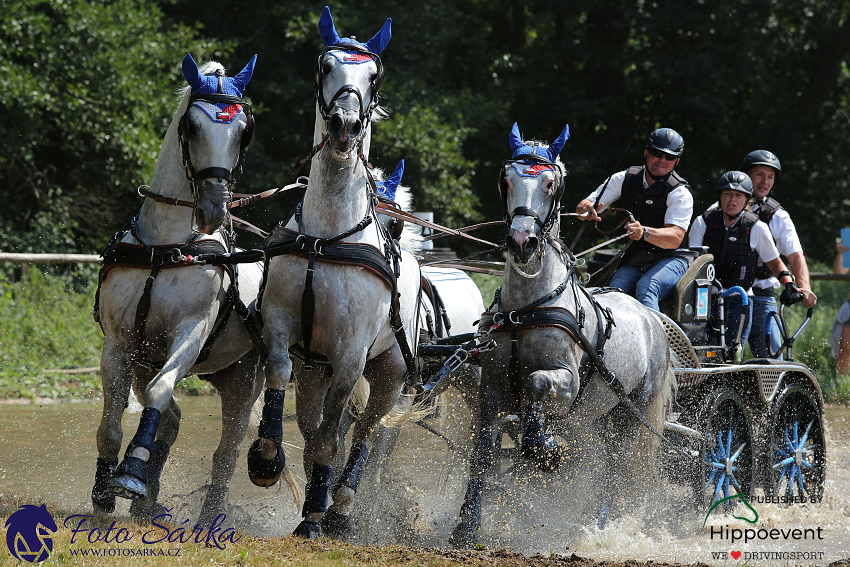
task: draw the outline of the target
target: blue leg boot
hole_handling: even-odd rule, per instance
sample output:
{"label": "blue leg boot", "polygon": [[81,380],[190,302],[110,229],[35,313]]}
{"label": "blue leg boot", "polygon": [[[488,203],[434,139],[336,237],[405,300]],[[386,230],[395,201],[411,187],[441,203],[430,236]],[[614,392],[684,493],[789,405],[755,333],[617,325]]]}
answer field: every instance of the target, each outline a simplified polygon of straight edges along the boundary
{"label": "blue leg boot", "polygon": [[522,441],[522,454],[524,458],[532,460],[538,469],[548,472],[554,472],[558,470],[563,459],[563,451],[553,436],[546,436],[544,428],[544,419],[541,411],[530,406],[526,410],[524,418],[524,425]]}
{"label": "blue leg boot", "polygon": [[340,538],[349,537],[355,533],[355,526],[349,514],[343,514],[336,509],[338,504],[346,508],[352,501],[357,491],[369,452],[365,442],[362,442],[352,447],[348,460],[341,476],[334,490],[334,506],[323,515],[321,523],[323,530],[327,535]]}
{"label": "blue leg boot", "polygon": [[132,499],[144,498],[148,497],[147,482],[147,469],[145,461],[132,455],[134,448],[143,448],[148,450],[152,456],[154,452],[154,442],[162,414],[155,408],[147,407],[142,412],[138,429],[128,446],[123,460],[118,466],[112,479],[109,483],[109,489],[117,496]]}
{"label": "blue leg boot", "polygon": [[327,510],[328,488],[332,472],[332,467],[328,465],[321,465],[314,463],[310,481],[305,488],[305,500],[302,511],[302,517],[306,518],[293,530],[293,535],[308,539],[315,539],[323,535],[322,528],[319,522],[307,520],[306,515],[313,513],[323,513]]}

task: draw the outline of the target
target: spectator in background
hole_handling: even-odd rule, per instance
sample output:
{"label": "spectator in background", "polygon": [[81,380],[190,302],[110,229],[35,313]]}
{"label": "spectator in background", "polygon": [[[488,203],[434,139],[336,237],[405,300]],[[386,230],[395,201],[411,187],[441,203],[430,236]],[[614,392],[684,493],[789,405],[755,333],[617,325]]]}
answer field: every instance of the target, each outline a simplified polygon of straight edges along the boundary
{"label": "spectator in background", "polygon": [[[840,374],[850,374],[850,293],[848,293],[848,299],[843,303],[839,309],[834,322],[830,339],[832,354],[836,359],[836,371]],[[842,262],[842,258],[843,252],[850,250],[839,241],[836,243],[837,255],[833,265],[833,274],[846,274],[850,269],[843,267]]]}

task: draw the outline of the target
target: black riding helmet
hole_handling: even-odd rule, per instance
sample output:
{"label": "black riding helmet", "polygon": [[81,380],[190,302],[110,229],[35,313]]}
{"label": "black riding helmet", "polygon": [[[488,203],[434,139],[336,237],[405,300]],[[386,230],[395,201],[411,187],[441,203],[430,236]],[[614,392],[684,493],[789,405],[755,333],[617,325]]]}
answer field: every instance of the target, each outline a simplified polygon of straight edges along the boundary
{"label": "black riding helmet", "polygon": [[661,128],[653,131],[649,136],[647,143],[647,149],[654,148],[664,152],[678,157],[682,154],[684,146],[684,139],[676,131],[669,128]]}
{"label": "black riding helmet", "polygon": [[781,165],[777,156],[771,152],[766,150],[756,150],[749,153],[744,159],[741,168],[743,171],[747,171],[757,165],[763,165],[773,168],[776,172],[777,178],[781,172]]}
{"label": "black riding helmet", "polygon": [[717,194],[719,198],[721,192],[725,190],[732,190],[744,193],[748,197],[752,197],[753,191],[753,185],[749,176],[741,171],[729,171],[722,175],[718,182],[717,189]]}

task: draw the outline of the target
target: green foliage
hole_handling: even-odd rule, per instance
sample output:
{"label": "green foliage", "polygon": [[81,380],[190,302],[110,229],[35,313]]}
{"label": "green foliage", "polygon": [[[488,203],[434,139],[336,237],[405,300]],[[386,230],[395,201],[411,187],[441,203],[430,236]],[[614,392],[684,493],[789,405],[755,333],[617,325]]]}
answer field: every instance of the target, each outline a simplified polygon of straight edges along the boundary
{"label": "green foliage", "polygon": [[462,156],[463,143],[473,129],[441,122],[438,113],[429,107],[416,106],[408,113],[395,115],[392,120],[377,125],[372,147],[379,148],[382,162],[390,164],[405,158],[404,185],[412,179],[419,180],[413,190],[416,197],[414,204],[417,210],[434,211],[440,222],[449,226],[459,226],[469,221],[479,220],[481,216],[477,209],[480,201],[470,188],[475,165]]}
{"label": "green foliage", "polygon": [[5,110],[0,119],[0,187],[5,203],[0,212],[0,229],[4,250],[23,252],[91,252],[106,242],[109,234],[125,222],[138,204],[135,188],[151,179],[160,143],[177,103],[174,95],[181,57],[191,50],[196,56],[213,55],[210,42],[198,39],[196,30],[164,22],[159,7],[140,0],[58,0],[46,1],[12,0],[4,4],[0,25],[0,90],[4,93]]}
{"label": "green foliage", "polygon": [[52,369],[98,367],[103,336],[90,315],[95,293],[92,287],[84,293],[74,292],[70,277],[51,277],[31,268],[20,282],[0,281],[0,397],[90,397],[100,392],[100,381],[96,374],[74,375],[44,372]]}

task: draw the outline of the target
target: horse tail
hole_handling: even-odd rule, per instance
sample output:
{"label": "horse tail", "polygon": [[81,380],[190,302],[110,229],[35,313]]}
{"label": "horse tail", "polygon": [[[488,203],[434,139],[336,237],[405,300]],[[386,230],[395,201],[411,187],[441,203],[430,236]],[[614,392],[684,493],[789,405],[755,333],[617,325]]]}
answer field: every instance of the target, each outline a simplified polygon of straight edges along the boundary
{"label": "horse tail", "polygon": [[258,396],[255,400],[250,412],[249,421],[249,430],[255,430],[257,429],[262,418],[262,413],[264,405],[264,396]]}
{"label": "horse tail", "polygon": [[350,398],[350,404],[354,406],[355,415],[358,415],[362,413],[368,401],[370,394],[370,385],[362,374],[355,386]]}
{"label": "horse tail", "polygon": [[[414,423],[426,417],[434,411],[433,406],[429,401],[422,401],[413,403],[413,395],[403,393],[390,411],[379,422],[380,426],[396,429],[400,428],[409,423]],[[370,394],[370,385],[362,375],[351,394],[351,402],[357,413],[363,412]]]}
{"label": "horse tail", "polygon": [[303,492],[289,466],[285,466],[281,476],[283,482],[289,490],[291,495],[292,495],[294,508],[295,506],[298,511],[303,507]]}
{"label": "horse tail", "polygon": [[430,399],[426,398],[417,402],[413,403],[414,395],[403,393],[393,408],[381,420],[380,425],[389,428],[397,429],[402,427],[409,423],[414,423],[426,417],[434,412],[434,407]]}

